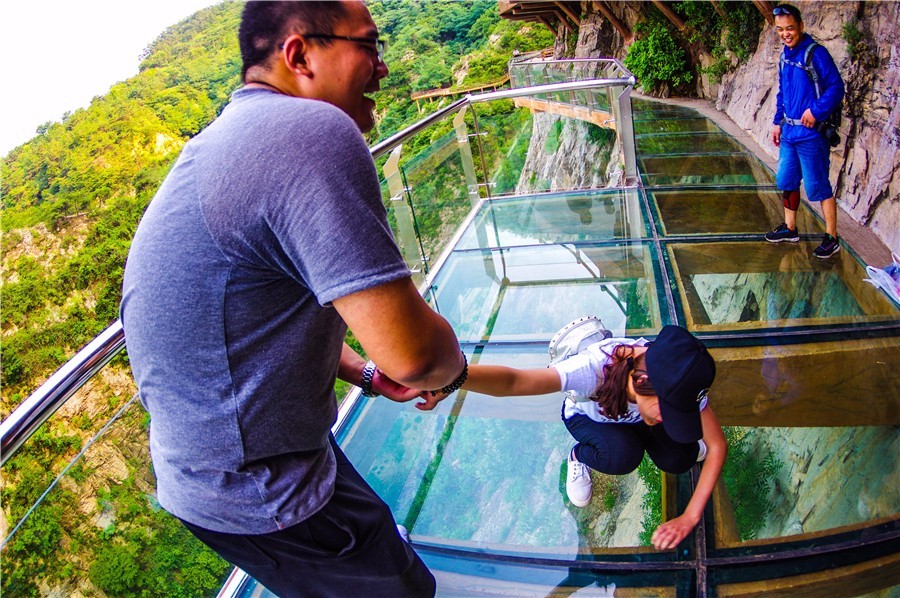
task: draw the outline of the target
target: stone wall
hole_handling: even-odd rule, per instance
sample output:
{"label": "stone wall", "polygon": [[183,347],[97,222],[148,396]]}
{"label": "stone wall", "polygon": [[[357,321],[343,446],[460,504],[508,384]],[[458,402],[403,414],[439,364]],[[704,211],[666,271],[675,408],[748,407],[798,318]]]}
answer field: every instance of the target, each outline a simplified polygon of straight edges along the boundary
{"label": "stone wall", "polygon": [[[840,145],[832,151],[831,177],[839,205],[857,221],[867,226],[895,252],[900,252],[900,151],[900,46],[900,2],[817,2],[811,0],[794,3],[803,12],[806,31],[829,50],[845,79],[847,93]],[[777,89],[778,56],[782,46],[772,27],[767,25],[763,28],[757,49],[748,61],[725,75],[718,86],[703,80],[698,86],[698,94],[716,101],[717,108],[725,113],[775,158],[778,150],[769,139]],[[587,2],[583,2],[583,18],[575,55],[580,57],[625,56],[627,41]],[[844,23],[857,20],[863,39],[854,59],[850,58],[843,34]],[[615,13],[631,27],[640,17],[637,7],[649,5],[641,3],[607,2]]]}

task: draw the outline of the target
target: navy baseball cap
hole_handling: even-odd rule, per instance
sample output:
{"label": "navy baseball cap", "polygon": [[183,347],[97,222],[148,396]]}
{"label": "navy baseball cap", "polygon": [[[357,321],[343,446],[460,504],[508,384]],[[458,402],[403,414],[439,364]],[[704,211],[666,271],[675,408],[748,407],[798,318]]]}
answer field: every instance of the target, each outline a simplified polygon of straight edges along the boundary
{"label": "navy baseball cap", "polygon": [[646,353],[647,375],[658,396],[663,428],[674,441],[686,444],[698,441],[703,437],[700,416],[700,405],[715,377],[715,363],[704,344],[682,327],[669,325],[661,330],[656,340],[651,343]]}

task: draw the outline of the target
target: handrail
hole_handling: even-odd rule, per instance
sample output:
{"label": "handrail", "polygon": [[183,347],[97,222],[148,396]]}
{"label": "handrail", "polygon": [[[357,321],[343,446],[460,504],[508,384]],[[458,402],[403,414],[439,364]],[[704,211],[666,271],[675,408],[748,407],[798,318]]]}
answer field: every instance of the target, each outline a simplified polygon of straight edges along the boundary
{"label": "handrail", "polygon": [[36,430],[91,378],[125,347],[124,331],[120,321],[116,320],[113,324],[103,331],[60,368],[5,419],[0,424],[0,465],[4,464]]}
{"label": "handrail", "polygon": [[634,76],[620,79],[595,79],[548,84],[490,92],[482,94],[466,96],[470,102],[476,103],[513,98],[537,94],[544,94],[591,89],[599,87],[621,86],[634,85],[636,81]]}
{"label": "handrail", "polygon": [[469,94],[407,127],[371,147],[370,151],[375,159],[388,153],[396,147],[423,130],[435,122],[460,109],[465,105],[502,99],[506,99],[541,93],[553,93],[565,91],[573,91],[618,85],[634,85],[636,81],[633,76],[619,79],[595,79],[539,85],[473,95]]}

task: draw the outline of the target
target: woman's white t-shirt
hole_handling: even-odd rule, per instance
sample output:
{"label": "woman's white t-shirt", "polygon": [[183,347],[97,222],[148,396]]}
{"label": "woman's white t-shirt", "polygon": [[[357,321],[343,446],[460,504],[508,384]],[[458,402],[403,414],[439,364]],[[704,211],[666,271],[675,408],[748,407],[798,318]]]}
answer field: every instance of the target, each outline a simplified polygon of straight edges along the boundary
{"label": "woman's white t-shirt", "polygon": [[[611,362],[613,352],[618,345],[643,347],[649,343],[643,338],[634,339],[626,338],[609,338],[597,343],[590,345],[579,353],[553,366],[559,374],[563,391],[571,391],[587,400],[577,401],[567,397],[564,402],[564,417],[568,419],[576,415],[585,415],[595,421],[605,423],[636,423],[642,421],[637,405],[629,402],[627,405],[628,409],[618,420],[605,417],[598,402],[587,399],[596,389],[602,380],[604,366]],[[706,407],[707,399],[701,401],[700,410]]]}

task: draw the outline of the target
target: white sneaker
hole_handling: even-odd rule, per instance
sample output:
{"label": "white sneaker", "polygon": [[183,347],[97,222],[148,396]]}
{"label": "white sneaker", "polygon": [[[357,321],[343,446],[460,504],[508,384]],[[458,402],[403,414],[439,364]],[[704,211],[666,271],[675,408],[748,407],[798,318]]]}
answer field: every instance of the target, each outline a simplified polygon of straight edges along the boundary
{"label": "white sneaker", "polygon": [[590,468],[578,461],[571,450],[567,462],[567,476],[566,487],[567,495],[572,504],[578,507],[583,507],[589,504],[592,496],[592,483],[591,479]]}
{"label": "white sneaker", "polygon": [[707,455],[707,447],[704,441],[702,439],[698,441],[699,449],[697,458],[697,462],[701,462],[704,461]]}

